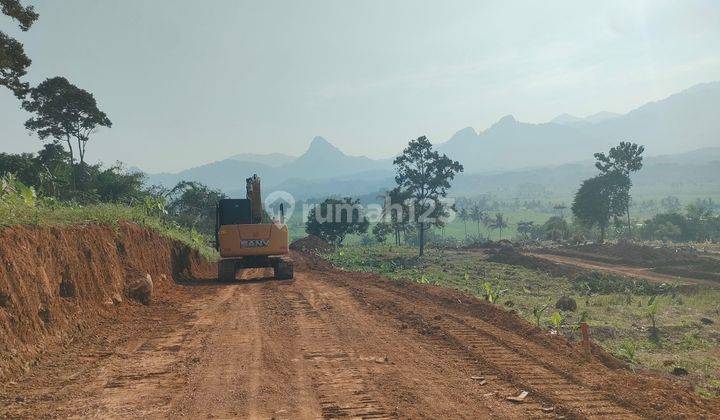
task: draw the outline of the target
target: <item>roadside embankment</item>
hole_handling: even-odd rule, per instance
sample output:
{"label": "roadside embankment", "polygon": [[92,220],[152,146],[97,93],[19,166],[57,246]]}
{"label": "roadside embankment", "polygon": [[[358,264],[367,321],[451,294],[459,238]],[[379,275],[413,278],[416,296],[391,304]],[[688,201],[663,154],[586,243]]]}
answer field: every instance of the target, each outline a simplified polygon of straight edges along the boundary
{"label": "roadside embankment", "polygon": [[19,226],[2,228],[0,232],[0,348],[0,381],[30,368],[42,353],[61,345],[96,324],[99,319],[111,318],[118,310],[130,310],[139,303],[129,298],[132,287],[149,275],[152,280],[152,292],[155,296],[167,293],[172,289],[174,282],[188,277],[207,278],[213,275],[213,264],[204,259],[199,253],[178,241],[167,238],[154,231],[129,223],[120,223],[117,227],[97,224],[56,227]]}

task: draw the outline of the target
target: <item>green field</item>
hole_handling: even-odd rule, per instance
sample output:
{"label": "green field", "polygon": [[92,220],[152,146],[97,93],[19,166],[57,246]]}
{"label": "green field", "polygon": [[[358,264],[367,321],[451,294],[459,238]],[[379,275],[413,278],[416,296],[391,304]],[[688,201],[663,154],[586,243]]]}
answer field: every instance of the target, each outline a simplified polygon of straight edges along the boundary
{"label": "green field", "polygon": [[[457,218],[453,222],[442,228],[431,228],[431,234],[440,237],[452,237],[460,241],[464,240],[466,236],[477,237],[479,232],[480,238],[489,238],[497,241],[500,237],[500,231],[490,229],[482,223],[478,224],[469,220],[466,224]],[[508,220],[508,228],[502,230],[502,238],[507,239],[511,239],[517,237],[517,222],[522,221],[532,221],[536,224],[542,224],[554,214],[546,213],[530,211],[518,211],[514,212],[503,212],[504,217]],[[301,223],[299,215],[297,215],[288,222],[291,241],[301,238],[307,235],[305,231],[304,223]],[[360,241],[360,235],[351,235],[346,238],[346,244],[358,244]],[[368,230],[368,235],[371,235],[372,225]],[[491,216],[496,213],[490,213]]]}

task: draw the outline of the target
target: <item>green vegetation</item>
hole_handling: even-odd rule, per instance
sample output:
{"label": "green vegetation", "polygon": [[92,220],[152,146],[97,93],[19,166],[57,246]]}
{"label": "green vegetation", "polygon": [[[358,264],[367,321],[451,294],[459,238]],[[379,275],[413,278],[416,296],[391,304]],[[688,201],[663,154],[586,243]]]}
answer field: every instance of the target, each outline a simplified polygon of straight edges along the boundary
{"label": "green vegetation", "polygon": [[[0,70],[0,86],[4,86],[10,90],[17,98],[21,99],[25,96],[29,89],[29,84],[20,80],[26,74],[31,61],[25,54],[22,43],[0,31]],[[8,16],[13,19],[17,20],[21,31],[27,31],[38,18],[38,14],[34,10],[32,6],[24,6],[20,4],[18,0],[1,0],[0,5],[2,6],[1,13]]]}
{"label": "green vegetation", "polygon": [[422,136],[415,140],[411,140],[400,156],[396,157],[393,163],[396,168],[397,174],[395,178],[399,189],[406,191],[414,207],[410,222],[417,226],[418,236],[419,255],[423,256],[425,244],[425,232],[432,226],[442,226],[444,217],[447,213],[447,207],[443,200],[447,195],[450,183],[458,173],[463,172],[463,166],[458,162],[438,153],[426,137]]}
{"label": "green vegetation", "polygon": [[583,181],[573,201],[572,212],[580,224],[589,229],[597,227],[600,231],[599,242],[604,242],[607,230],[610,225],[611,219],[617,219],[624,214],[628,204],[630,184],[629,178],[616,173],[610,173],[596,176]]}
{"label": "green vegetation", "polygon": [[[715,214],[715,203],[710,199],[698,199],[686,207],[686,214],[681,214],[677,208],[671,213],[658,214],[646,221],[641,227],[640,236],[644,239],[683,242],[691,241],[699,242],[720,240],[720,215]],[[675,209],[675,203],[670,206]]]}
{"label": "green vegetation", "polygon": [[337,245],[341,244],[348,234],[366,233],[369,227],[369,223],[358,201],[348,197],[342,200],[332,198],[328,198],[320,204],[314,207],[309,211],[305,225],[307,233],[320,237],[326,241]]}
{"label": "green vegetation", "polygon": [[[552,276],[544,272],[523,267],[490,262],[481,251],[458,249],[428,249],[424,257],[418,258],[414,248],[406,246],[353,246],[343,246],[338,252],[324,256],[341,269],[372,272],[396,279],[405,279],[461,290],[515,311],[530,322],[543,328],[557,327],[561,333],[572,340],[579,339],[577,328],[578,322],[587,322],[591,329],[591,339],[619,357],[635,365],[671,372],[677,366],[683,367],[699,378],[695,381],[698,392],[703,395],[720,395],[720,360],[715,356],[717,338],[720,334],[720,290],[702,286],[692,289],[682,289],[674,285],[663,285],[594,273],[574,277]],[[557,311],[553,305],[563,294],[577,301],[577,312]],[[716,321],[708,324],[703,318]]]}
{"label": "green vegetation", "polygon": [[55,199],[38,197],[34,189],[25,185],[9,174],[0,179],[0,226],[32,225],[37,226],[58,226],[97,223],[114,226],[123,221],[134,222],[144,227],[155,230],[162,235],[179,241],[197,250],[208,259],[215,259],[217,255],[215,250],[209,246],[207,237],[190,228],[185,227],[164,216],[164,209],[158,201],[147,200],[131,206],[117,203],[101,203],[85,205],[69,202],[62,202]]}

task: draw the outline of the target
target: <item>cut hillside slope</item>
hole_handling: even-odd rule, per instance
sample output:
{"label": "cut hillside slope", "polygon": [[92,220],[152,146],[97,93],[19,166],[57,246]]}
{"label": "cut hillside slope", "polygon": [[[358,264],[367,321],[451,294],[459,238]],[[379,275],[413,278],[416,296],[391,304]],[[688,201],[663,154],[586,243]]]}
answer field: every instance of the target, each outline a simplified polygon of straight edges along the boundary
{"label": "cut hillside slope", "polygon": [[92,326],[98,318],[112,316],[115,306],[133,305],[126,297],[130,282],[151,274],[155,294],[164,294],[176,279],[201,276],[213,267],[195,251],[177,241],[168,239],[153,231],[128,223],[122,223],[117,227],[94,225],[82,225],[67,227],[32,227],[22,226],[5,228],[0,231],[0,333],[3,338],[0,342],[0,380],[21,370],[27,370],[43,352]]}

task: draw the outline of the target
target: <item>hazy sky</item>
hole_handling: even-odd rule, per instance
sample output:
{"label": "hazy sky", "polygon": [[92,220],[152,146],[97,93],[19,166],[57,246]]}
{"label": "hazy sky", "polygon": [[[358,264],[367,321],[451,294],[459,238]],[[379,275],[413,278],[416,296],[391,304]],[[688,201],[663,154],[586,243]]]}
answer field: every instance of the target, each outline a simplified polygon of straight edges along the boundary
{"label": "hazy sky", "polygon": [[[527,122],[543,122],[565,112],[582,116],[604,110],[624,112],[649,101],[656,100],[697,83],[720,79],[720,1],[620,1],[309,1],[63,0],[22,0],[36,7],[41,17],[29,32],[21,33],[10,19],[0,18],[0,28],[22,40],[33,63],[28,79],[33,83],[60,74],[93,93],[114,123],[113,129],[99,131],[88,146],[88,160],[110,163],[120,160],[150,171],[178,170],[244,152],[302,154],[312,137],[321,134],[349,154],[388,157],[399,151],[410,138],[425,135],[439,143],[467,125],[482,130],[507,113]],[[0,88],[0,152],[37,151],[40,141],[27,135],[22,125],[27,116],[9,90]]]}

